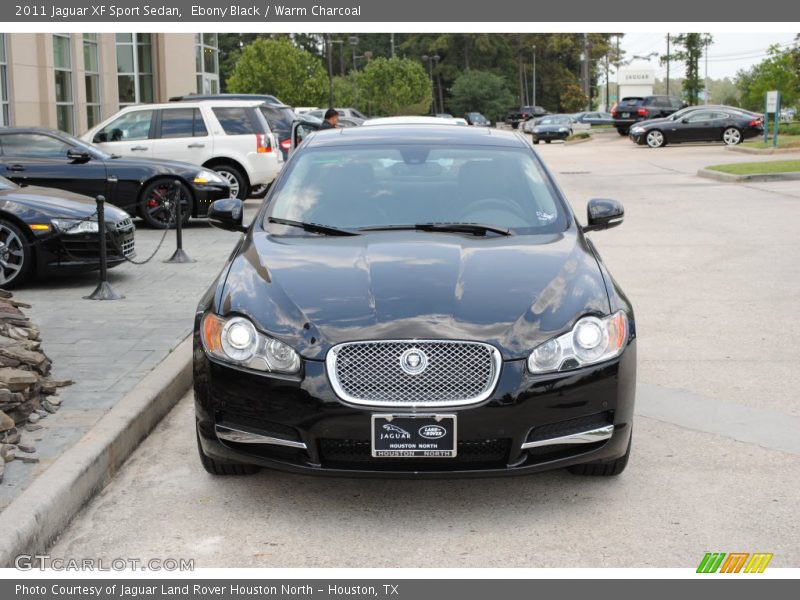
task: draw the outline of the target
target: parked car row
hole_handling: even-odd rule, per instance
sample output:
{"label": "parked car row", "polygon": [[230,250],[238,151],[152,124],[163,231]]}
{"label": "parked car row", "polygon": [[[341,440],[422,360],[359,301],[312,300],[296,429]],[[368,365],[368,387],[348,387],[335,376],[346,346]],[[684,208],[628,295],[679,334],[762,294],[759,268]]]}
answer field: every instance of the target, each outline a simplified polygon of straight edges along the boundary
{"label": "parked car row", "polygon": [[580,120],[575,115],[567,114],[550,114],[545,116],[534,119],[530,119],[522,124],[522,131],[531,134],[533,143],[537,144],[542,140],[549,144],[554,140],[564,140],[578,132],[588,131],[591,127],[591,124]]}

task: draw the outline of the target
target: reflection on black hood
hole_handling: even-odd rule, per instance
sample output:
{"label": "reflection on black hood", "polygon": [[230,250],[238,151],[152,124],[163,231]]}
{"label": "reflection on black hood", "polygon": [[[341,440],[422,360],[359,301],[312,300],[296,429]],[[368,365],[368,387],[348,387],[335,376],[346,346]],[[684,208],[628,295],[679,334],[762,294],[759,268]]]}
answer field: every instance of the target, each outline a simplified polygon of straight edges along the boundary
{"label": "reflection on black hood", "polygon": [[344,238],[304,235],[279,237],[255,231],[231,266],[217,309],[221,314],[240,313],[251,317],[262,329],[293,345],[307,359],[323,359],[328,347],[344,341],[372,339],[453,339],[486,341],[499,347],[506,359],[526,357],[532,348],[567,328],[584,313],[609,313],[609,300],[598,264],[578,233],[572,230],[560,234],[487,238],[455,234],[408,232],[383,232]]}

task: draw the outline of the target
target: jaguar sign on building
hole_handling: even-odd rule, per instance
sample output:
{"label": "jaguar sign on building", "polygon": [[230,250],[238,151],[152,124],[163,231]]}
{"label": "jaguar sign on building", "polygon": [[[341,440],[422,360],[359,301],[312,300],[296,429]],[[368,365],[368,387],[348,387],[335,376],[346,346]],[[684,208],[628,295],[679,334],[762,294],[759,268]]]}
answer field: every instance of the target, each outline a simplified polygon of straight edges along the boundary
{"label": "jaguar sign on building", "polygon": [[653,94],[653,88],[655,81],[655,70],[647,66],[638,66],[620,67],[617,80],[619,87],[619,92],[618,96],[620,99],[629,96],[647,96]]}

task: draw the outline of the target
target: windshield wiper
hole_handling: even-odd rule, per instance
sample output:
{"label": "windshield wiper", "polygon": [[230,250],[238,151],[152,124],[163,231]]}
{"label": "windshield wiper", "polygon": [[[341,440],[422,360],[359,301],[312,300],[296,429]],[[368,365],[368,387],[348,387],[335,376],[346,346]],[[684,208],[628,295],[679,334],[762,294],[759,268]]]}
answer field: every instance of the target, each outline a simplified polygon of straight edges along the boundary
{"label": "windshield wiper", "polygon": [[496,226],[476,223],[420,223],[418,224],[396,225],[377,226],[362,228],[359,231],[384,231],[407,230],[413,230],[435,232],[446,232],[467,233],[475,235],[485,235],[490,232],[505,236],[513,235],[509,229]]}
{"label": "windshield wiper", "polygon": [[319,224],[279,218],[269,217],[268,220],[269,222],[287,226],[301,228],[305,231],[315,233],[334,236],[350,236],[359,235],[358,232],[350,230],[337,228],[330,226]]}

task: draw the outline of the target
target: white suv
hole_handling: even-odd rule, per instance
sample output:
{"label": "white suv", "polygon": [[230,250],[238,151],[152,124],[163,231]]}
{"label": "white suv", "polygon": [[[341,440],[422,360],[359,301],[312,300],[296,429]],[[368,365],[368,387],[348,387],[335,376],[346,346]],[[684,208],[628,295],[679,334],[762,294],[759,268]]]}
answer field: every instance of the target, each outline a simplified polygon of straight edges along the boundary
{"label": "white suv", "polygon": [[245,200],[253,189],[271,184],[283,166],[283,157],[277,142],[259,108],[262,102],[256,101],[209,100],[203,101],[128,106],[81,136],[83,140],[98,145],[110,153],[144,158],[177,160],[192,163],[214,170],[229,182],[232,196]]}

